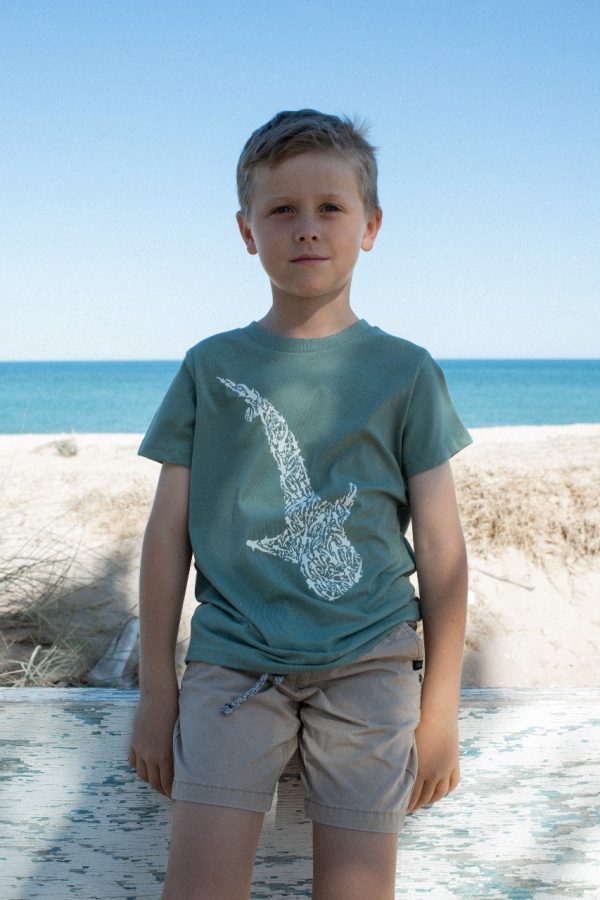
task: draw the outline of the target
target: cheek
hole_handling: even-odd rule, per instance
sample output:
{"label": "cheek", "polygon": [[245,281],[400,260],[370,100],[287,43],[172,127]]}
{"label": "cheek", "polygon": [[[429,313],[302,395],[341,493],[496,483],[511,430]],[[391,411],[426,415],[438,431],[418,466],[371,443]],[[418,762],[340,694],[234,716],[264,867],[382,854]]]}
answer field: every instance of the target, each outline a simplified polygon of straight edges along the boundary
{"label": "cheek", "polygon": [[358,257],[361,250],[364,236],[362,232],[358,232],[355,230],[348,232],[345,236],[344,245],[347,249],[348,256]]}
{"label": "cheek", "polygon": [[272,264],[276,262],[280,258],[280,254],[272,241],[267,243],[262,243],[258,248],[258,253],[261,259]]}
{"label": "cheek", "polygon": [[277,241],[273,239],[266,240],[264,237],[255,239],[257,253],[264,268],[268,270],[276,268],[278,264],[281,260],[283,251]]}
{"label": "cheek", "polygon": [[268,240],[264,235],[254,233],[254,241],[257,251],[260,256],[264,256],[268,255],[273,244],[272,240]]}
{"label": "cheek", "polygon": [[276,250],[282,241],[282,236],[281,229],[274,227],[270,228],[265,228],[254,235],[258,247],[266,253]]}

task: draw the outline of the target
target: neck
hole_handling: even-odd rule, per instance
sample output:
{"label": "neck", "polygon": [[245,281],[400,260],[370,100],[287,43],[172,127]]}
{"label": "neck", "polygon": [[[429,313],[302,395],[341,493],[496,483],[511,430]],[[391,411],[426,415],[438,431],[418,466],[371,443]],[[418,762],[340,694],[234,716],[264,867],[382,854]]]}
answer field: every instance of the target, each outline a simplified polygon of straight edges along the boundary
{"label": "neck", "polygon": [[326,337],[337,333],[357,322],[358,318],[347,301],[343,304],[335,303],[324,303],[305,299],[300,303],[274,299],[272,306],[268,312],[257,324],[267,331],[284,337],[303,338],[311,338]]}

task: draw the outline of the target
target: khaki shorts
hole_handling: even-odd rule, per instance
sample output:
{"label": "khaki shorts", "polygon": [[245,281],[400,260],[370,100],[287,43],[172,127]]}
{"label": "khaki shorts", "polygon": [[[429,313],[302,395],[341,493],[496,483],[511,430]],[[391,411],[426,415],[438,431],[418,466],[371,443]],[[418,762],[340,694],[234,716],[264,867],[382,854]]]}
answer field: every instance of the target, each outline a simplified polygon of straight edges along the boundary
{"label": "khaki shorts", "polygon": [[317,822],[338,827],[377,832],[396,832],[401,829],[417,772],[417,756],[414,732],[420,718],[423,642],[412,623],[404,622],[357,660],[337,668],[317,672],[286,675],[278,685],[271,682],[226,716],[220,710],[228,701],[246,692],[256,681],[259,674],[198,662],[189,662],[182,682],[179,717],[174,732],[175,777],[172,798],[256,811],[269,811],[277,782],[295,751],[299,750],[307,816]]}

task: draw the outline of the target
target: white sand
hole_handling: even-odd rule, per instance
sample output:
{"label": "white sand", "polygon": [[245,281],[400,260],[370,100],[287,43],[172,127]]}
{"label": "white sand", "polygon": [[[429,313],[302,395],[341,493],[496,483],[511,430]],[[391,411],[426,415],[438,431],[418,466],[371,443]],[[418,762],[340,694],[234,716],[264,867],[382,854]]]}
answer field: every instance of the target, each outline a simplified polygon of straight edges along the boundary
{"label": "white sand", "polygon": [[[600,555],[578,551],[572,523],[578,524],[592,549],[599,526],[592,491],[597,490],[600,458],[600,425],[517,427],[473,430],[475,442],[453,462],[470,545],[471,588],[463,683],[482,686],[588,686],[600,684]],[[14,566],[14,560],[50,560],[54,577],[65,576],[46,612],[53,626],[73,630],[88,641],[86,662],[94,662],[122,621],[137,608],[136,586],[141,538],[160,467],[135,455],[141,435],[102,434],[69,436],[53,435],[0,436],[2,508],[0,515],[0,550],[2,573]],[[482,542],[475,488],[482,473],[480,506],[484,514],[494,483],[505,485],[498,515],[498,545],[491,537]],[[548,513],[523,494],[525,485],[535,487],[541,500],[556,505],[556,527],[548,526]],[[530,548],[515,527],[514,547],[502,521],[520,523],[520,512],[537,544]],[[26,657],[32,650],[19,630],[6,634],[12,656]],[[27,605],[27,597],[5,581],[0,584],[0,610],[11,600]],[[58,451],[64,441],[75,440],[77,454],[63,457]],[[195,603],[190,582],[182,638]],[[571,521],[571,545],[563,535],[563,521]],[[582,492],[589,502],[580,508]]]}

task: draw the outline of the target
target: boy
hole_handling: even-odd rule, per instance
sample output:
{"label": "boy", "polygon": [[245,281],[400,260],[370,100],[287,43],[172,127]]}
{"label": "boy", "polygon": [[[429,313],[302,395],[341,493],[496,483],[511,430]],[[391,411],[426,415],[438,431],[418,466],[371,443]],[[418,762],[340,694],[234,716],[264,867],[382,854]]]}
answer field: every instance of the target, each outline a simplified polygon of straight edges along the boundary
{"label": "boy", "polygon": [[[141,576],[141,677],[130,759],[142,778],[175,801],[170,856],[163,898],[217,900],[247,899],[261,826],[278,778],[297,746],[301,753],[308,815],[313,821],[313,897],[319,900],[386,900],[394,897],[397,837],[406,813],[439,800],[456,787],[459,777],[457,717],[466,610],[466,559],[448,458],[471,441],[450,403],[441,372],[426,351],[358,320],[350,305],[350,281],[360,250],[371,251],[381,224],[374,149],[351,121],[309,110],[280,113],[250,136],[238,163],[239,229],[249,254],[258,255],[271,283],[272,304],[262,321],[206,340],[189,351],[142,443],[140,453],[164,464],[144,541]],[[180,696],[173,666],[176,634],[192,552],[197,572],[196,593],[198,601]],[[416,561],[420,593],[417,599],[409,580]],[[415,554],[403,536],[412,516]],[[414,629],[422,617],[425,641]]]}

